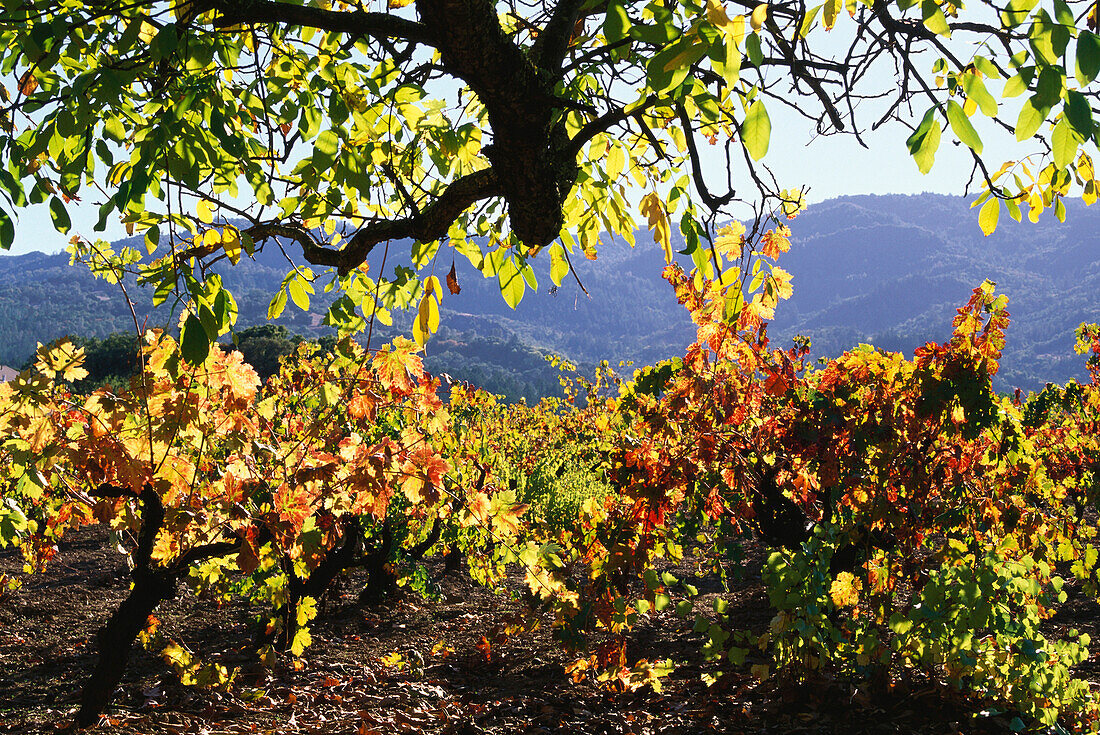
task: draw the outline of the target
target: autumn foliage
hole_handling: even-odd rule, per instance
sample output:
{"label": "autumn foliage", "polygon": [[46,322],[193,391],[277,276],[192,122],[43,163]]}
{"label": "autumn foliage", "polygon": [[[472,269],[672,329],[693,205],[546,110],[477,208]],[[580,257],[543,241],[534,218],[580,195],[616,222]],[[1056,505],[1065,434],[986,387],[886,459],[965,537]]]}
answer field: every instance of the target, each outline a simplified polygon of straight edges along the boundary
{"label": "autumn foliage", "polygon": [[[171,336],[149,331],[141,351],[142,370],[127,392],[74,397],[65,386],[83,376],[80,351],[66,342],[40,349],[34,366],[0,388],[0,432],[7,489],[0,517],[0,541],[18,543],[31,573],[50,563],[65,533],[102,523],[131,562],[133,588],[99,635],[99,662],[85,686],[79,722],[90,725],[108,703],[135,640],[160,653],[185,684],[228,687],[234,672],[192,657],[152,615],[185,582],[214,600],[241,596],[267,611],[255,639],[262,661],[303,654],[321,596],[348,568],[368,569],[367,597],[382,599],[397,585],[426,590],[425,558],[440,557],[448,570],[464,568],[479,582],[506,588],[508,570],[520,571],[532,612],[549,612],[554,635],[575,655],[566,672],[575,680],[590,676],[617,690],[658,687],[676,663],[631,655],[628,636],[644,620],[675,613],[700,633],[709,684],[744,665],[760,678],[811,679],[827,672],[883,689],[925,677],[1004,703],[1033,722],[1092,728],[1098,722],[1095,698],[1073,669],[1088,656],[1089,637],[1043,626],[1066,599],[1066,585],[1098,596],[1095,477],[1100,459],[1100,330],[1084,325],[1077,334],[1093,380],[1010,398],[991,389],[1009,321],[1006,298],[985,282],[958,311],[949,339],[918,348],[912,358],[863,346],[811,367],[805,342],[780,350],[767,337],[767,321],[790,290],[790,276],[776,265],[790,232],[779,226],[760,240],[745,284],[735,263],[747,247],[742,229],[730,226],[715,238],[711,276],[669,267],[664,274],[697,326],[697,339],[680,358],[623,376],[604,364],[593,380],[564,377],[565,398],[512,406],[473,388],[454,385],[443,403],[412,342],[401,339],[372,352],[344,339],[331,354],[303,348],[263,385],[237,353],[215,347],[200,361],[189,361]],[[698,602],[700,580],[724,581],[753,548],[775,616],[765,631],[745,629],[720,596],[704,607]],[[695,563],[696,579],[678,579],[668,569],[686,560]],[[508,635],[540,620],[536,613]]]}

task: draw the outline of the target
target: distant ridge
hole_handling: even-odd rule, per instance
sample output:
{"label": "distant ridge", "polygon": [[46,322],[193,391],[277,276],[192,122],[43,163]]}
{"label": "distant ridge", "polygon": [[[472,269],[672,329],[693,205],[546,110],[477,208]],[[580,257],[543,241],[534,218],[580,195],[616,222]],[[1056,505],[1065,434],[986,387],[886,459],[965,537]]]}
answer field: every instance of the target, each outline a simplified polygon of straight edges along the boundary
{"label": "distant ridge", "polygon": [[[814,205],[792,223],[792,248],[779,263],[794,275],[794,298],[781,304],[770,333],[776,345],[799,333],[811,337],[816,355],[832,355],[861,342],[908,353],[926,341],[947,339],[954,310],[965,302],[971,290],[988,277],[1009,297],[1013,320],[997,385],[1000,390],[1040,388],[1045,382],[1084,378],[1083,359],[1072,352],[1073,330],[1081,321],[1100,321],[1100,208],[1071,203],[1065,225],[1046,214],[1038,224],[1016,224],[1003,215],[996,234],[984,238],[967,199],[926,194],[845,197]],[[454,355],[463,343],[454,334],[487,335],[507,341],[514,334],[522,342],[584,362],[632,360],[641,365],[680,353],[693,337],[690,321],[659,276],[664,263],[660,251],[641,232],[635,250],[619,242],[602,246],[598,261],[576,263],[589,298],[571,277],[555,290],[547,274],[548,258],[534,259],[540,286],[511,311],[501,299],[495,279],[486,280],[460,256],[455,262],[462,293],[443,299],[443,325],[451,330],[446,346],[429,343],[428,350]],[[99,336],[132,329],[132,320],[117,288],[95,279],[80,266],[70,268],[67,255],[32,254],[0,258],[0,363],[21,365],[37,343],[68,334]],[[268,302],[289,266],[274,247],[258,258],[221,270],[241,309],[242,327],[263,322]],[[279,322],[298,334],[315,335],[325,331],[318,321],[329,300],[320,295],[310,315],[289,305]],[[163,324],[172,321],[167,308],[152,313],[136,288],[139,316]],[[438,276],[450,269],[451,253],[442,248],[435,269]],[[376,273],[381,264],[373,257],[371,267]]]}

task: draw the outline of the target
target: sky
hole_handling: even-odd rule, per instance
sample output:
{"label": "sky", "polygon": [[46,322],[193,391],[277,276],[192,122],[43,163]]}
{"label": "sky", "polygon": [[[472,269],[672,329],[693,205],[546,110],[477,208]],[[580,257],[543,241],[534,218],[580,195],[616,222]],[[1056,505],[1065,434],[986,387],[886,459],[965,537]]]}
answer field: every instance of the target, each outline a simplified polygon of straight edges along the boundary
{"label": "sky", "polygon": [[[770,151],[764,160],[772,169],[781,188],[809,187],[807,199],[810,204],[845,195],[870,194],[913,194],[925,192],[962,195],[970,172],[970,158],[965,150],[949,142],[949,134],[945,134],[935,165],[928,175],[921,175],[905,147],[906,129],[896,124],[867,136],[868,149],[863,148],[850,136],[836,136],[810,141],[810,134],[802,126],[784,125],[781,120],[774,120]],[[93,227],[98,217],[97,207],[92,203],[70,205],[73,229],[68,235],[61,235],[53,229],[48,210],[45,204],[17,211],[16,240],[10,254],[21,254],[33,251],[56,252],[64,249],[73,233],[96,239],[116,240],[126,236],[123,227],[112,222],[105,233],[94,233]],[[987,149],[986,157],[994,168],[1012,152],[1006,148],[1000,157]],[[708,174],[715,182],[716,190],[726,178],[712,169]],[[744,192],[752,185],[746,180]],[[719,163],[716,159],[711,168],[716,169]]]}

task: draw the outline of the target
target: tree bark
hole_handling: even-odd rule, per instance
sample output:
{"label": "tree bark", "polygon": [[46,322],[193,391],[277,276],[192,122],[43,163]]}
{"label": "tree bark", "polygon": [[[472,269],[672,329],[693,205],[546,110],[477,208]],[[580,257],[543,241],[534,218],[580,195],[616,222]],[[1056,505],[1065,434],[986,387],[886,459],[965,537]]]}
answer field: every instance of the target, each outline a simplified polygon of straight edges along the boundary
{"label": "tree bark", "polygon": [[94,671],[86,683],[81,694],[81,705],[77,717],[77,725],[82,728],[97,724],[100,715],[108,704],[121,679],[129,660],[134,640],[146,624],[148,618],[159,605],[174,594],[177,580],[176,574],[166,571],[161,572],[145,569],[136,570],[134,574],[134,585],[129,595],[97,635],[98,658]]}

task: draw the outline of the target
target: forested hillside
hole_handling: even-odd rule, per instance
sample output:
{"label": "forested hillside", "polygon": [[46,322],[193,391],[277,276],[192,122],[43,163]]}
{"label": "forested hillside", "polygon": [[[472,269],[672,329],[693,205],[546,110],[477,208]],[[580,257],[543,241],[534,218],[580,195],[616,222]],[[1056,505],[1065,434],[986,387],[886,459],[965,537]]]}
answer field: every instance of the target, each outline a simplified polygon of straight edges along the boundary
{"label": "forested hillside", "polygon": [[[794,297],[780,305],[771,332],[774,341],[802,333],[812,339],[816,356],[834,355],[862,341],[908,354],[927,340],[942,339],[955,308],[977,284],[989,277],[1009,296],[1012,321],[997,388],[1040,388],[1044,383],[1084,377],[1080,362],[1071,355],[1072,331],[1080,322],[1096,320],[1100,308],[1100,211],[1073,205],[1065,226],[1048,214],[1038,224],[1003,221],[994,235],[984,238],[966,199],[935,195],[842,198],[815,205],[792,223],[792,248],[780,262],[794,277]],[[635,250],[618,241],[601,247],[598,261],[576,263],[582,289],[572,277],[553,290],[546,262],[536,259],[540,287],[512,310],[500,299],[498,286],[460,258],[454,262],[462,293],[442,299],[442,325],[448,330],[427,345],[429,367],[519,398],[555,390],[554,370],[541,363],[540,353],[553,352],[589,364],[602,359],[647,364],[679,353],[692,337],[690,321],[660,277],[663,257],[641,232]],[[33,254],[0,258],[0,363],[21,365],[37,343],[68,334],[100,337],[133,327],[119,288],[96,280],[82,267],[69,267],[66,255]],[[265,322],[267,304],[289,266],[276,248],[223,272],[226,285],[237,295],[242,327]],[[320,292],[306,314],[290,305],[278,321],[293,333],[313,338],[328,331],[320,322],[328,301]],[[140,317],[162,325],[172,322],[167,307],[150,314],[142,290],[131,290]],[[441,275],[451,267],[449,256],[442,250],[435,270]]]}

